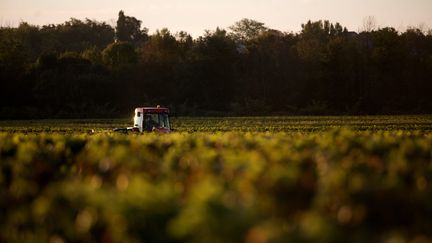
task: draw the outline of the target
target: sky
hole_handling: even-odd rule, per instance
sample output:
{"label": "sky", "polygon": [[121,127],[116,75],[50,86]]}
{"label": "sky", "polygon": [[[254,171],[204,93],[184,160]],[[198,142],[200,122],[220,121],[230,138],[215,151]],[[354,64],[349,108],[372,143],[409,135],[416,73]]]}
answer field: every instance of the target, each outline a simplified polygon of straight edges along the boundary
{"label": "sky", "polygon": [[370,16],[374,17],[378,26],[383,27],[391,26],[400,31],[404,31],[407,27],[422,26],[426,30],[432,27],[432,0],[165,0],[161,1],[139,0],[62,0],[0,0],[0,26],[16,26],[23,21],[36,25],[54,24],[63,23],[72,17],[80,19],[87,18],[100,21],[104,21],[111,25],[115,25],[119,10],[123,10],[127,16],[132,16],[142,21],[142,26],[149,28],[150,32],[166,27],[173,33],[184,30],[196,37],[202,35],[205,30],[213,30],[217,27],[226,28],[243,18],[250,18],[264,23],[267,27],[289,32],[298,32],[301,28],[301,24],[311,20],[317,20],[324,19],[340,23],[352,31],[361,30],[365,17]]}

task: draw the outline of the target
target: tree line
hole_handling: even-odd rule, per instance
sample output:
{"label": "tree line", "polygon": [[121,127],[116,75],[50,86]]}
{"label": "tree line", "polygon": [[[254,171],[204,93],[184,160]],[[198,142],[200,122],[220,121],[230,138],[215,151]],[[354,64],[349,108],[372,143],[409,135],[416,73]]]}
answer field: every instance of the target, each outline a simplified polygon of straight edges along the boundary
{"label": "tree line", "polygon": [[305,22],[298,33],[284,32],[266,27],[264,23],[249,19],[242,19],[227,29],[206,30],[203,35],[195,38],[183,31],[172,33],[167,29],[161,29],[150,35],[141,21],[120,11],[115,28],[99,21],[71,19],[62,24],[37,26],[23,22],[17,27],[0,27],[0,118],[98,117],[117,117],[127,115],[137,106],[161,104],[170,107],[177,115],[268,115],[315,114],[377,114],[432,113],[432,34],[411,27],[402,33],[388,27],[351,32],[340,24],[322,20]]}

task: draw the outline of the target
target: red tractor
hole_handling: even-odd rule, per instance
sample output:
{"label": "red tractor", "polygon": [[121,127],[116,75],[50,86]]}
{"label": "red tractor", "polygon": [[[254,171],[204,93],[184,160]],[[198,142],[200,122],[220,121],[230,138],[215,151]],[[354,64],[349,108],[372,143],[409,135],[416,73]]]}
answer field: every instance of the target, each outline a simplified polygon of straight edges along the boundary
{"label": "red tractor", "polygon": [[132,132],[151,132],[168,133],[172,131],[170,124],[169,115],[169,108],[160,107],[159,105],[155,107],[143,107],[135,108],[134,121],[134,126],[126,128],[117,128],[113,131],[127,132],[131,131]]}

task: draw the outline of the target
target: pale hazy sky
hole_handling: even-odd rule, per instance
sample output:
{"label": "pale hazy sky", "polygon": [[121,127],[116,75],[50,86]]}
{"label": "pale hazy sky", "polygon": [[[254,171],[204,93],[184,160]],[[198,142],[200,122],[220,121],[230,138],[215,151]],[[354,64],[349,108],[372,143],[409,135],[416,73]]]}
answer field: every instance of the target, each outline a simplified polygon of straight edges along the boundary
{"label": "pale hazy sky", "polygon": [[172,32],[184,30],[196,37],[203,34],[205,29],[214,29],[218,26],[224,28],[243,18],[251,18],[265,23],[267,27],[285,31],[292,31],[296,32],[301,29],[300,25],[309,19],[314,20],[327,19],[333,22],[339,22],[350,30],[357,31],[362,25],[365,16],[374,16],[379,26],[391,26],[402,31],[408,26],[417,26],[422,25],[432,29],[432,0],[284,0],[165,0],[161,1],[137,0],[76,0],[72,1],[50,0],[0,0],[0,26],[17,26],[22,20],[37,25],[62,23],[72,17],[80,19],[88,18],[106,22],[114,26],[119,10],[124,10],[126,15],[135,17],[143,22],[143,26],[149,28],[151,33],[158,29],[166,27]]}

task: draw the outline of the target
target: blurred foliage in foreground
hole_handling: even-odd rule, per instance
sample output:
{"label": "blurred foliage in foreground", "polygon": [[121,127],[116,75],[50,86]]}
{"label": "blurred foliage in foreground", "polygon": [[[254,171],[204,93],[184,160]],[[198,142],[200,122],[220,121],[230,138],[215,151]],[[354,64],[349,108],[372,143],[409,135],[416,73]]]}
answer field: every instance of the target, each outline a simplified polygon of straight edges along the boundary
{"label": "blurred foliage in foreground", "polygon": [[81,132],[63,133],[0,133],[0,242],[250,242],[395,242],[432,242],[432,135],[430,131],[365,131],[337,128],[328,131],[307,133],[299,132],[266,132],[186,133],[131,135],[104,133],[89,134]]}

